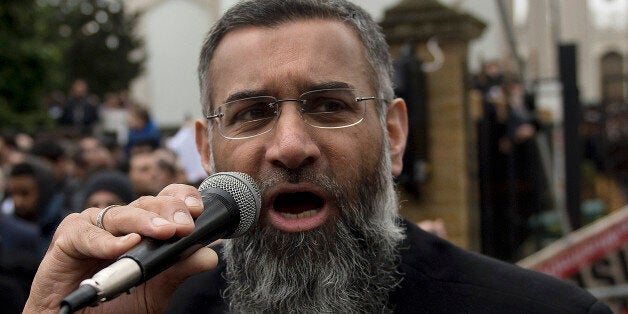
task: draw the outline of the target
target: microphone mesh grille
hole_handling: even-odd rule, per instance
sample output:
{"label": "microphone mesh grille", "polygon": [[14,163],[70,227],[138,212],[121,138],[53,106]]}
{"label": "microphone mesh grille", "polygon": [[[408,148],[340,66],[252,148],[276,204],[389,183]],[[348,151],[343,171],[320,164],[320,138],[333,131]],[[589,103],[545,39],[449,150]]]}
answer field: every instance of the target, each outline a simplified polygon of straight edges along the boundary
{"label": "microphone mesh grille", "polygon": [[238,237],[248,231],[251,227],[255,225],[258,219],[261,206],[261,197],[259,189],[253,179],[248,174],[237,172],[221,172],[210,176],[202,182],[199,188],[199,192],[209,188],[216,188],[224,190],[232,196],[238,207],[240,216],[240,220],[236,230],[228,238]]}

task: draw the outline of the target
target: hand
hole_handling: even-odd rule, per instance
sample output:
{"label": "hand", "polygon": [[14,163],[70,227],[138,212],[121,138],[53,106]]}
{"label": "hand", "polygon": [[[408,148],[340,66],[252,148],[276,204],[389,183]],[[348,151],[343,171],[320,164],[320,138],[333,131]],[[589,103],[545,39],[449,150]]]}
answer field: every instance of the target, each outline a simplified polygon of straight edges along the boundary
{"label": "hand", "polygon": [[[198,217],[203,211],[200,193],[192,186],[176,184],[167,186],[155,197],[142,197],[127,206],[114,207],[108,210],[102,219],[104,230],[96,226],[96,218],[101,209],[91,207],[82,212],[69,215],[59,226],[35,276],[24,313],[58,312],[61,300],[77,288],[82,280],[90,278],[93,274],[112,263],[117,258],[140,242],[142,236],[164,240],[175,236],[185,236],[191,233],[194,228],[192,217]],[[139,312],[143,313],[164,312],[173,293],[182,282],[191,275],[216,268],[218,260],[216,253],[208,248],[202,248],[187,258],[143,284],[135,288],[130,294],[126,294],[93,308],[87,308],[88,312],[115,312],[126,313]]]}

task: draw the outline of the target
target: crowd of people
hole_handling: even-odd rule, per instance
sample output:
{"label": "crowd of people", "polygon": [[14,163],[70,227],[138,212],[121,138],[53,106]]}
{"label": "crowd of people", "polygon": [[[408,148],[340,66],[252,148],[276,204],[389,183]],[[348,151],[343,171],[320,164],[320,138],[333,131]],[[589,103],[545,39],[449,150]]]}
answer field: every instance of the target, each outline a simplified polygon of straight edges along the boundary
{"label": "crowd of people", "polygon": [[[127,204],[141,195],[155,195],[163,188],[172,183],[197,184],[206,174],[197,168],[184,168],[178,154],[185,144],[194,144],[189,141],[172,141],[162,135],[145,107],[131,103],[118,93],[109,93],[102,104],[98,104],[96,97],[88,93],[88,84],[83,80],[75,80],[65,102],[61,101],[50,107],[51,118],[56,119],[58,127],[54,131],[35,135],[5,130],[0,138],[0,273],[0,293],[2,299],[19,308],[24,304],[37,266],[41,260],[60,221],[71,212],[78,212],[90,207],[102,208],[111,204]],[[183,127],[176,137],[181,137],[185,131]]]}

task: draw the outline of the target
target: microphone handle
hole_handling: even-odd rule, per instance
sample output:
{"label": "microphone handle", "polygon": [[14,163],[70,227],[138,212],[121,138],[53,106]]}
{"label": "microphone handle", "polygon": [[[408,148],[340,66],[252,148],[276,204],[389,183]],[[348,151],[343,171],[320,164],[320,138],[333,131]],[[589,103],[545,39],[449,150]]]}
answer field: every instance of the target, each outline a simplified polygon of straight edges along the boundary
{"label": "microphone handle", "polygon": [[204,211],[195,221],[195,229],[190,235],[180,238],[174,237],[164,241],[151,238],[144,238],[141,243],[120,257],[133,259],[140,267],[142,272],[141,278],[137,285],[148,280],[171,266],[179,260],[187,257],[202,247],[218,239],[227,237],[235,231],[239,223],[240,212],[235,202],[230,194],[221,189],[215,188],[208,188],[202,192],[203,197]]}
{"label": "microphone handle", "polygon": [[203,246],[205,246],[218,239],[231,236],[239,226],[240,214],[237,204],[229,193],[221,189],[215,188],[209,188],[202,191],[204,211],[195,221],[195,229],[190,235],[180,238],[176,237],[163,241],[150,238],[145,238],[136,246],[119,258],[116,262],[96,273],[92,278],[84,280],[80,283],[79,288],[65,298],[60,305],[68,307],[72,312],[92,304],[111,300],[148,280],[171,266],[179,260],[187,257]]}

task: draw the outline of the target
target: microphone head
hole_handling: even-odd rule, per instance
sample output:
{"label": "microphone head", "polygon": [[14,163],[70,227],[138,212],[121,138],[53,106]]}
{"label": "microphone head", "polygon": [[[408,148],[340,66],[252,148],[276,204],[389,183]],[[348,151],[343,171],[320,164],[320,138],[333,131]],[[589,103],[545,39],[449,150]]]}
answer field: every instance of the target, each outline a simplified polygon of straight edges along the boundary
{"label": "microphone head", "polygon": [[261,205],[261,197],[259,189],[253,179],[248,174],[237,172],[221,172],[212,175],[205,179],[198,188],[199,192],[209,188],[218,188],[230,194],[237,204],[240,218],[239,223],[236,229],[228,238],[233,238],[241,236],[256,224],[259,216]]}

